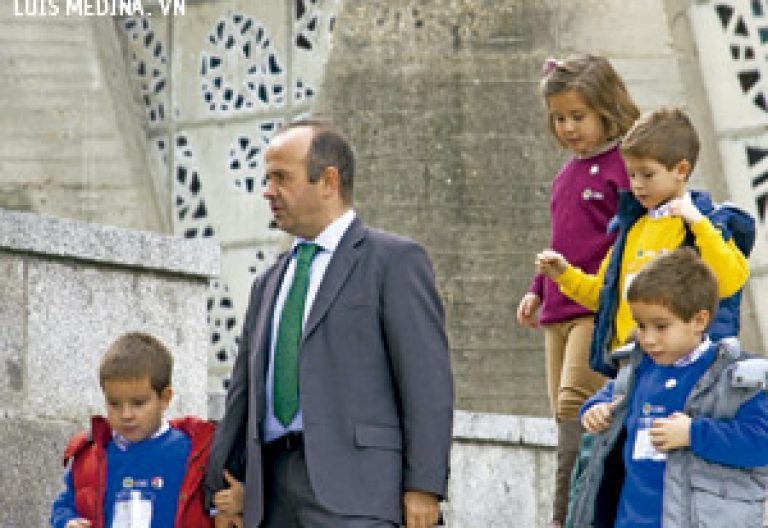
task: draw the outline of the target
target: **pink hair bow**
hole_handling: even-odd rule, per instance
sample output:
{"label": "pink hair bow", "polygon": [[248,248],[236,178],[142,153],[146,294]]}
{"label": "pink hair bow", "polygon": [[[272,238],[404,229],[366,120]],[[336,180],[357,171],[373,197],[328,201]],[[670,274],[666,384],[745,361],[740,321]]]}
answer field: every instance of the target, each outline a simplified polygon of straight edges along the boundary
{"label": "pink hair bow", "polygon": [[557,68],[563,66],[563,62],[561,60],[550,57],[543,62],[542,68],[542,76],[546,76],[548,75]]}

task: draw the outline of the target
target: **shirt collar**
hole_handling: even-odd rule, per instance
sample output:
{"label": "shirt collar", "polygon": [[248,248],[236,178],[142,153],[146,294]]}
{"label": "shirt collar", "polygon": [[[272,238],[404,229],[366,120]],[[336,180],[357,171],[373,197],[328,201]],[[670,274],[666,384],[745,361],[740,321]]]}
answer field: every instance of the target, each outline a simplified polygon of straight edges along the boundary
{"label": "shirt collar", "polygon": [[705,336],[705,338],[699,346],[688,354],[682,357],[675,362],[674,362],[672,366],[677,367],[684,367],[692,364],[699,359],[708,351],[712,344],[709,336]]}
{"label": "shirt collar", "polygon": [[341,239],[357,215],[353,209],[349,209],[330,224],[318,235],[312,240],[308,240],[297,236],[294,241],[292,248],[293,251],[300,244],[306,242],[312,242],[320,247],[319,251],[325,251],[333,253],[340,242]]}
{"label": "shirt collar", "polygon": [[584,160],[592,158],[602,154],[612,149],[619,143],[619,139],[614,139],[600,145],[594,149],[588,152],[583,155],[576,155],[576,159]]}
{"label": "shirt collar", "polygon": [[[123,436],[117,433],[113,433],[113,440],[116,446],[122,451],[127,450],[130,445],[134,443],[127,439]],[[153,439],[157,438],[169,430],[170,428],[169,422],[167,420],[163,420],[159,428],[149,439]]]}
{"label": "shirt collar", "polygon": [[[669,209],[670,200],[660,205],[655,208],[648,210],[648,216],[652,219],[656,219],[665,217],[670,216]],[[687,191],[684,196],[689,195]]]}

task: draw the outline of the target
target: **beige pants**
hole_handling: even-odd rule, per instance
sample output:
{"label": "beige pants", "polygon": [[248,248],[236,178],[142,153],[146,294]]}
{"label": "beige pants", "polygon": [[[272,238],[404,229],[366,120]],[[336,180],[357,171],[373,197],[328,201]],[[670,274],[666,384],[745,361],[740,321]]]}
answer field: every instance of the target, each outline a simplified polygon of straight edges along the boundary
{"label": "beige pants", "polygon": [[559,323],[544,325],[548,393],[552,410],[557,421],[577,420],[579,408],[585,401],[605,384],[606,378],[589,367],[589,351],[593,330],[593,316],[586,316]]}

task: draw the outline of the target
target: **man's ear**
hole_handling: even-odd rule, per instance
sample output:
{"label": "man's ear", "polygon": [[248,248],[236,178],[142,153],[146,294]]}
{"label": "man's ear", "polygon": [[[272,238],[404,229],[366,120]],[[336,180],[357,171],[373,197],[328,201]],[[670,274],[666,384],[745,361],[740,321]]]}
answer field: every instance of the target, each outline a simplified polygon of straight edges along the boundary
{"label": "man's ear", "polygon": [[322,184],[324,189],[328,189],[329,194],[340,195],[340,175],[337,167],[331,166],[326,166],[320,176],[319,180]]}

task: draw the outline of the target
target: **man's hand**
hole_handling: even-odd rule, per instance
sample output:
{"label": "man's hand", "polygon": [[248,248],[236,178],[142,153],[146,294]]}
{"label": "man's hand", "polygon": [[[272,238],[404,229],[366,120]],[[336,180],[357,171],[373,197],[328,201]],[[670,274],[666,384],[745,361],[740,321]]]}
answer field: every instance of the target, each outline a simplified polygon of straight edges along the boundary
{"label": "man's hand", "polygon": [[93,525],[87,519],[79,518],[75,519],[69,520],[65,526],[65,528],[89,528]]}
{"label": "man's hand", "polygon": [[611,426],[613,412],[622,399],[620,396],[612,402],[595,404],[586,411],[582,417],[582,426],[590,433],[597,434],[607,429]]}
{"label": "man's hand", "polygon": [[551,279],[554,280],[566,271],[569,264],[567,260],[559,253],[551,249],[547,249],[537,254],[535,261],[537,272],[545,275]]}
{"label": "man's hand", "polygon": [[680,412],[676,412],[666,418],[660,418],[653,421],[650,431],[650,437],[652,445],[659,451],[666,452],[671,450],[690,446],[690,438],[691,418],[685,414]]}
{"label": "man's hand", "polygon": [[406,491],[403,496],[404,518],[406,528],[431,528],[437,523],[439,516],[439,512],[438,497],[433,493],[418,491]]}
{"label": "man's hand", "polygon": [[520,325],[524,327],[534,328],[538,328],[537,312],[541,304],[541,300],[537,294],[529,292],[522,298],[517,309],[517,320]]}
{"label": "man's hand", "polygon": [[225,470],[224,473],[224,480],[228,483],[229,488],[221,490],[215,493],[213,499],[214,506],[222,513],[232,515],[242,514],[244,501],[244,487],[242,483]]}
{"label": "man's hand", "polygon": [[684,197],[672,200],[669,203],[669,212],[671,216],[681,217],[689,226],[705,217],[701,213],[692,202],[690,194],[686,193]]}

